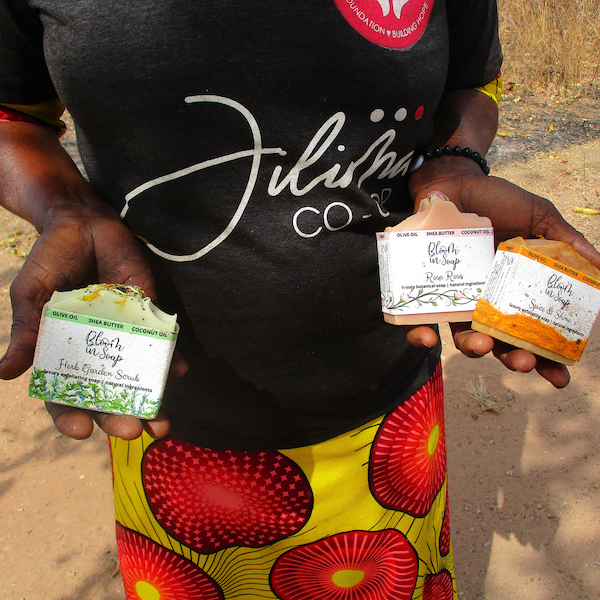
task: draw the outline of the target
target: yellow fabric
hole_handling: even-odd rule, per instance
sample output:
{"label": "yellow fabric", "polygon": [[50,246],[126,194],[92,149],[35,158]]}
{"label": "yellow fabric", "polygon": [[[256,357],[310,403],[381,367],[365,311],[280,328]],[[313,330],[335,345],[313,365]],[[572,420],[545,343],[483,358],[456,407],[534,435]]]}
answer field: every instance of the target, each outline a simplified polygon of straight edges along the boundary
{"label": "yellow fabric", "polygon": [[26,114],[38,119],[44,122],[57,131],[59,136],[63,135],[66,130],[66,125],[60,118],[65,111],[65,107],[59,99],[54,99],[48,101],[32,105],[25,105],[1,103],[0,105]]}
{"label": "yellow fabric", "polygon": [[[269,585],[269,573],[274,560],[285,552],[299,545],[309,544],[348,529],[371,531],[396,529],[403,533],[419,556],[418,578],[413,600],[421,599],[426,575],[444,570],[454,574],[452,549],[443,557],[437,542],[446,506],[446,480],[442,486],[429,511],[424,517],[415,517],[403,512],[385,508],[376,501],[370,491],[367,473],[371,450],[376,432],[383,421],[383,417],[353,431],[316,445],[279,451],[297,464],[309,480],[314,497],[314,507],[309,520],[301,531],[290,537],[261,548],[243,547],[230,547],[211,554],[200,554],[170,536],[155,518],[145,495],[140,466],[145,452],[154,441],[146,434],[134,441],[126,441],[115,438],[110,438],[114,478],[115,517],[120,524],[149,538],[158,544],[186,558],[219,583],[227,599],[250,600],[257,598],[277,600]],[[360,582],[364,574],[356,571],[344,571],[335,574],[333,582],[341,589],[353,586]],[[253,581],[253,590],[251,595],[242,591],[247,581]],[[153,598],[152,593],[141,594],[136,583],[136,592],[140,598]],[[459,597],[454,589],[451,594],[455,600]]]}
{"label": "yellow fabric", "polygon": [[500,100],[503,88],[503,80],[502,76],[499,76],[491,82],[486,85],[481,87],[474,88],[481,92],[493,99],[498,106]]}

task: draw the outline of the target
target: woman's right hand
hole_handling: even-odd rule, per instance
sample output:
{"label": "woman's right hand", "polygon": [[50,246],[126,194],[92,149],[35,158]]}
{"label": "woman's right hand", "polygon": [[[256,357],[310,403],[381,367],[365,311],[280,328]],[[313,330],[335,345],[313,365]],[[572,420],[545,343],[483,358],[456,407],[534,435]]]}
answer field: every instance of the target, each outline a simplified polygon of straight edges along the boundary
{"label": "woman's right hand", "polygon": [[[156,301],[154,279],[139,242],[122,222],[117,212],[104,201],[81,175],[52,133],[30,123],[0,123],[0,201],[4,207],[34,224],[40,234],[20,272],[14,280],[10,292],[13,311],[13,320],[10,344],[0,363],[0,379],[13,379],[31,367],[42,309],[54,291],[80,288],[94,282],[107,282],[138,286]],[[95,422],[108,434],[133,440],[145,429],[155,437],[164,437],[169,431],[169,421],[162,415],[153,421],[141,421],[134,417],[94,413],[73,407],[47,403],[47,407],[59,432],[79,440],[90,436]],[[175,376],[185,370],[185,363],[176,362],[171,370]]]}

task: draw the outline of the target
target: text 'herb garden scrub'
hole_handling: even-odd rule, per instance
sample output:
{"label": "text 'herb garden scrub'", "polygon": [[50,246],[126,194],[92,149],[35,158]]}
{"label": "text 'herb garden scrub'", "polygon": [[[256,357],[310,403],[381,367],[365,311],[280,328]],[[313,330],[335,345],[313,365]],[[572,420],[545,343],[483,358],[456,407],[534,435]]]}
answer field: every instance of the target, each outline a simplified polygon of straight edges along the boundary
{"label": "text 'herb garden scrub'", "polygon": [[397,225],[377,234],[377,240],[382,306],[385,321],[397,325],[406,325],[449,322],[469,321],[483,288],[494,257],[494,236],[490,219],[471,213],[463,213],[440,192],[434,192],[420,202],[418,211]]}
{"label": "text 'herb garden scrub'", "polygon": [[153,419],[157,414],[165,386],[179,328],[174,315],[167,314],[156,307],[139,287],[108,284],[94,284],[86,288],[64,292],[55,292],[43,309],[29,389],[29,396],[48,401],[98,411]]}

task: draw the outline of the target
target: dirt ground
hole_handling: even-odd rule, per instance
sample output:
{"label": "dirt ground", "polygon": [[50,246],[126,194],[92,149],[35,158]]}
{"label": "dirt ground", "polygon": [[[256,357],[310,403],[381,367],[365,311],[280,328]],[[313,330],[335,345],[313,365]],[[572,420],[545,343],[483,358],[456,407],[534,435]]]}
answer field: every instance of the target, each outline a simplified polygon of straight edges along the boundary
{"label": "dirt ground", "polygon": [[[600,328],[598,324],[581,362],[571,368],[572,383],[558,391],[536,375],[508,372],[492,358],[468,359],[457,353],[444,328],[444,351],[450,484],[451,522],[460,598],[464,600],[580,600],[600,597]],[[124,600],[116,559],[110,475],[106,438],[96,431],[90,440],[78,443],[56,433],[40,402],[27,397],[28,374],[0,386],[0,600]],[[600,217],[574,211],[578,208],[600,208],[600,115],[598,100],[590,97],[566,104],[545,99],[542,103],[510,96],[503,105],[500,133],[489,155],[493,172],[551,199],[568,220],[600,248]],[[9,286],[35,236],[29,226],[3,211],[0,215],[0,345],[7,346],[10,326]],[[481,377],[496,410],[486,410],[464,388]],[[72,134],[64,143],[74,153]]]}

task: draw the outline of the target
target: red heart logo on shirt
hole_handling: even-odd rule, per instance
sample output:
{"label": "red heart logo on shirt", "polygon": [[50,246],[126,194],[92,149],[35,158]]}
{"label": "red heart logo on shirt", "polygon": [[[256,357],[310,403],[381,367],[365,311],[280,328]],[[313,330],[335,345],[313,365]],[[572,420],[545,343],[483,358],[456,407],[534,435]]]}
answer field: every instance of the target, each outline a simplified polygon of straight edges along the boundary
{"label": "red heart logo on shirt", "polygon": [[358,33],[371,42],[379,46],[392,49],[406,49],[412,46],[421,38],[428,24],[434,0],[334,0],[335,4],[346,20]]}

